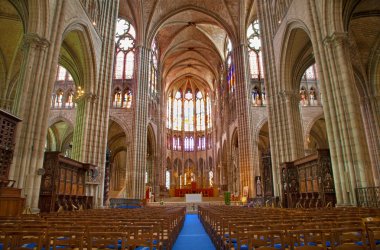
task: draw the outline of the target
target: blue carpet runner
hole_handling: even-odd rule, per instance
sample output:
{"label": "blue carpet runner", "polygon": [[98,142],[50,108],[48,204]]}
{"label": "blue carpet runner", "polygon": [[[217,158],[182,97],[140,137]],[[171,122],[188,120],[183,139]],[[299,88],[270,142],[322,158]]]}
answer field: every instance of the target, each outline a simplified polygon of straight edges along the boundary
{"label": "blue carpet runner", "polygon": [[202,225],[198,217],[198,215],[194,214],[186,214],[184,225],[174,245],[173,250],[216,250],[211,240]]}

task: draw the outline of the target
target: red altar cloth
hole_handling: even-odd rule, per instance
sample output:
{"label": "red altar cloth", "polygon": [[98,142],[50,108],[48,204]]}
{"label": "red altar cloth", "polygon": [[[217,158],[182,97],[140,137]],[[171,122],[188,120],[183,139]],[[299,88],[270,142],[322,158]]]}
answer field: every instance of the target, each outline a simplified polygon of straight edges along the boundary
{"label": "red altar cloth", "polygon": [[182,188],[180,189],[175,189],[175,196],[178,197],[183,197],[186,195],[184,194],[189,194],[202,193],[202,196],[205,197],[212,197],[214,196],[214,192],[213,188]]}

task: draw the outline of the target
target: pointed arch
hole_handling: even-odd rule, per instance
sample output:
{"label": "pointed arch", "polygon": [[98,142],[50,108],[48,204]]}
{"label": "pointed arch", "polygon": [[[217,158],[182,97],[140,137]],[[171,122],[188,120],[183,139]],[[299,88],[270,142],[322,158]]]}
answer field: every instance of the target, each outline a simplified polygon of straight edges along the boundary
{"label": "pointed arch", "polygon": [[96,65],[96,55],[93,42],[95,40],[92,36],[88,24],[83,22],[84,21],[75,17],[65,28],[61,38],[62,44],[61,49],[60,64],[64,66],[71,74],[77,86],[80,86],[85,89],[87,93],[94,93],[96,89],[96,78],[97,74]]}
{"label": "pointed arch", "polygon": [[313,55],[313,48],[310,36],[310,32],[307,27],[307,25],[300,20],[290,20],[287,24],[282,43],[282,47],[281,50],[282,52],[280,60],[280,80],[282,78],[280,90],[286,90],[291,91],[298,90],[298,83],[307,67],[306,65],[310,64],[309,67],[312,63]]}

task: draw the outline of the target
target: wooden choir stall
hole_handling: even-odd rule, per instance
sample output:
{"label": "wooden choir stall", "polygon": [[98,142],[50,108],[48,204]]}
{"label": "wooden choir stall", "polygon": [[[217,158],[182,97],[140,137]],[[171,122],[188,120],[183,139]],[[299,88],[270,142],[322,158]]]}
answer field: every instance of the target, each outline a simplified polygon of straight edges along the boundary
{"label": "wooden choir stall", "polygon": [[24,198],[21,198],[21,189],[15,188],[13,186],[15,181],[9,179],[9,172],[11,165],[13,157],[15,142],[16,127],[20,119],[4,111],[0,110],[0,216],[17,216],[21,214],[23,210],[24,206]]}
{"label": "wooden choir stall", "polygon": [[294,208],[314,208],[319,207],[334,206],[336,202],[333,175],[329,151],[328,149],[319,149],[315,153],[291,162],[286,162],[281,164],[282,202],[283,207]]}
{"label": "wooden choir stall", "polygon": [[39,203],[40,212],[52,212],[56,211],[60,208],[68,211],[92,208],[93,204],[93,196],[86,196],[86,177],[97,170],[94,165],[82,163],[63,156],[60,152],[45,152],[44,167],[43,165]]}

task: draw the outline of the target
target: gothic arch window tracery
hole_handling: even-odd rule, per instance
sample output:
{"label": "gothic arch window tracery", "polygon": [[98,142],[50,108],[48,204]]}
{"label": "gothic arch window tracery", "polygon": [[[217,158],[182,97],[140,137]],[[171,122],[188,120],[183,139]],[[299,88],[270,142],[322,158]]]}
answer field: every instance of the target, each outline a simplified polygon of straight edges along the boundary
{"label": "gothic arch window tracery", "polygon": [[57,71],[56,80],[53,91],[51,101],[51,108],[56,109],[70,109],[75,107],[74,101],[75,91],[75,82],[74,82],[72,77],[68,70],[64,67],[60,65],[57,66]]}
{"label": "gothic arch window tracery", "polygon": [[113,99],[113,107],[117,108],[121,108],[122,106],[122,93],[120,89],[121,88],[116,88],[114,92]]}
{"label": "gothic arch window tracery", "polygon": [[182,128],[182,94],[180,90],[178,90],[175,95],[175,97],[173,103],[173,126],[172,124],[173,130],[181,130]]}
{"label": "gothic arch window tracery", "polygon": [[207,112],[206,119],[207,125],[207,129],[211,129],[212,125],[211,114],[211,99],[208,92],[206,94],[206,108]]}
{"label": "gothic arch window tracery", "polygon": [[319,84],[317,72],[315,63],[313,64],[305,70],[305,71],[301,78],[299,93],[300,97],[300,105],[303,106],[315,106],[322,105],[322,98],[321,94],[319,90]]}
{"label": "gothic arch window tracery", "polygon": [[132,104],[132,90],[129,88],[128,88],[124,91],[123,98],[123,107],[126,108],[131,108]]}
{"label": "gothic arch window tracery", "polygon": [[251,94],[252,98],[252,104],[255,106],[261,106],[266,105],[265,87],[264,84],[262,54],[261,42],[260,25],[258,20],[254,20],[248,28],[247,32],[248,50],[249,64],[250,72],[250,76],[252,84],[252,90]]}
{"label": "gothic arch window tracery", "polygon": [[56,100],[55,107],[60,108],[62,108],[63,96],[64,93],[62,89],[59,89],[56,94]]}
{"label": "gothic arch window tracery", "polygon": [[226,59],[227,77],[227,81],[229,93],[231,93],[232,94],[235,90],[236,78],[234,64],[232,54],[232,44],[230,39],[228,38],[227,37],[226,44]]}
{"label": "gothic arch window tracery", "polygon": [[67,94],[66,102],[65,106],[69,108],[72,108],[74,106],[73,101],[74,95],[74,91],[71,89],[70,89]]}
{"label": "gothic arch window tracery", "polygon": [[205,118],[204,105],[204,101],[203,97],[202,92],[198,90],[198,91],[196,94],[196,128],[198,131],[202,131],[205,130]]}
{"label": "gothic arch window tracery", "polygon": [[152,96],[156,95],[157,93],[157,89],[158,71],[158,49],[156,40],[153,40],[151,48],[152,48],[151,53],[151,61],[150,66],[151,64],[150,77],[150,92]]}
{"label": "gothic arch window tracery", "polygon": [[194,106],[193,95],[191,89],[187,89],[185,94],[184,107],[184,131],[194,131]]}
{"label": "gothic arch window tracery", "polygon": [[115,50],[116,58],[115,56],[114,78],[117,79],[133,79],[134,63],[135,41],[136,33],[134,28],[126,19],[119,18],[117,22],[116,29],[116,34],[115,39],[116,45]]}
{"label": "gothic arch window tracery", "polygon": [[[178,86],[168,91],[166,112],[167,116],[166,121],[166,127],[171,138],[167,138],[168,141],[173,141],[173,150],[181,150],[181,145],[184,151],[205,150],[211,148],[212,115],[212,97],[208,90],[204,86],[200,87],[195,83],[188,79],[187,81]],[[177,135],[181,130],[182,136]],[[176,136],[177,140],[173,140],[174,136]],[[177,141],[180,137],[181,142]]]}

